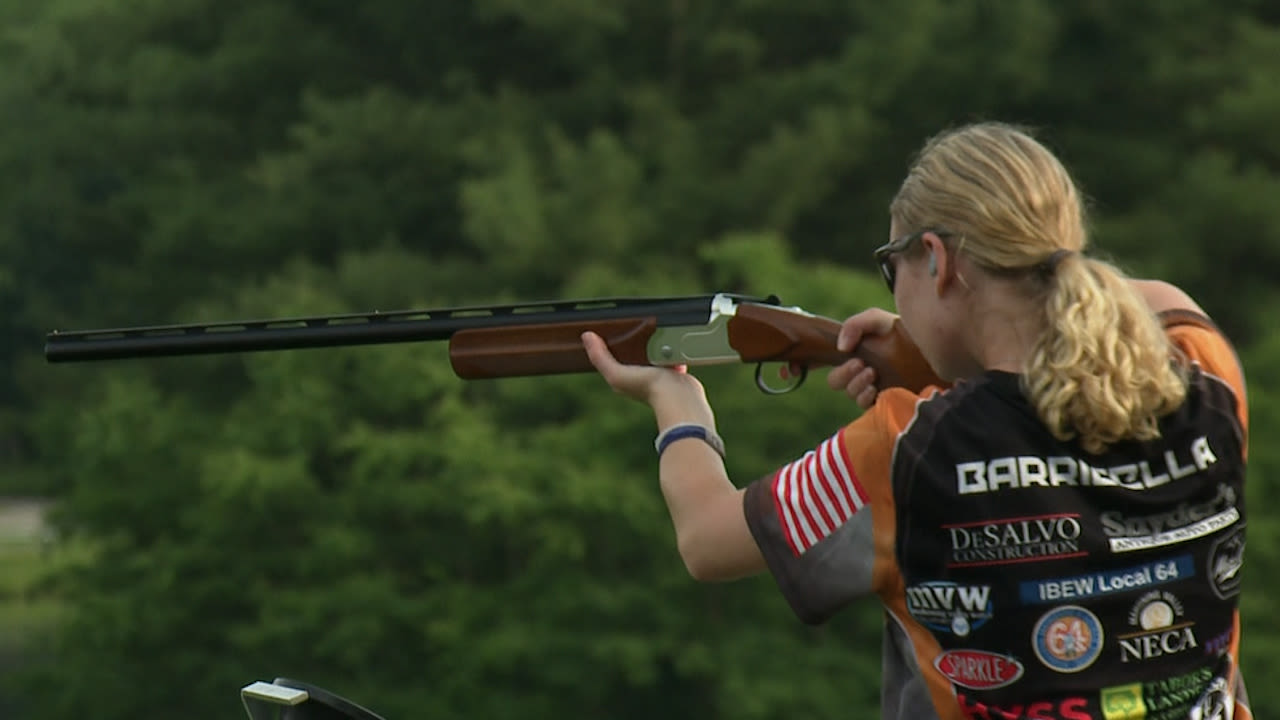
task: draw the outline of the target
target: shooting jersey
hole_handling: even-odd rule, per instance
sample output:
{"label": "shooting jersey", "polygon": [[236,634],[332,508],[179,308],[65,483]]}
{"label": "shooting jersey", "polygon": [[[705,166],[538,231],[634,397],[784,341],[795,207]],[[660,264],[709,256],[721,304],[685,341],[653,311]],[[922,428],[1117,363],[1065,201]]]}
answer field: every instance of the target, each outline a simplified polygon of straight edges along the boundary
{"label": "shooting jersey", "polygon": [[1247,422],[1243,377],[1232,347],[1205,318],[1182,313],[1165,318],[1168,336],[1190,362],[1190,390],[1181,408],[1161,420],[1159,440],[1123,443],[1096,455],[1052,437],[1024,396],[1016,374],[991,371],[943,391],[884,390],[867,412],[807,454],[748,487],[744,504],[748,525],[784,595],[802,621],[820,624],[857,597],[876,594],[886,611],[881,705],[884,718],[960,720],[1248,720],[1252,717],[1237,661],[1240,628],[1237,606],[1246,527],[1244,488]]}

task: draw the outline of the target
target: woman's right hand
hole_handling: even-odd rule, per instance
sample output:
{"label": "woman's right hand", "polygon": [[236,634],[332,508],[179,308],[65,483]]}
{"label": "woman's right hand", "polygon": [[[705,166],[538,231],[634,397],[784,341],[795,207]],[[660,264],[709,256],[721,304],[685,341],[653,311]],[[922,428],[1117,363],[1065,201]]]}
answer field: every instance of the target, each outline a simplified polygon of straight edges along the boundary
{"label": "woman's right hand", "polygon": [[[873,406],[879,391],[875,370],[856,356],[829,371],[827,383],[834,390],[842,391],[857,403],[864,410]],[[870,308],[847,318],[842,324],[837,343],[838,349],[843,352],[853,352],[865,337],[890,334],[898,316],[881,308]]]}

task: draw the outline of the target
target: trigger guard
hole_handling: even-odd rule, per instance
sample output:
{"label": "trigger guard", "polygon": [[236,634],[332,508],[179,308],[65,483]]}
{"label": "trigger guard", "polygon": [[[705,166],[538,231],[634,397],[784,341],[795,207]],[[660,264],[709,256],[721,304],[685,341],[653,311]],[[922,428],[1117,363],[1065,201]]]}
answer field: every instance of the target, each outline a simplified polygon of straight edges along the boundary
{"label": "trigger guard", "polygon": [[763,393],[771,395],[780,395],[790,393],[802,385],[807,377],[808,371],[807,367],[802,366],[794,382],[784,386],[778,387],[773,386],[766,382],[763,375],[764,363],[758,363],[756,367],[755,376],[756,385]]}

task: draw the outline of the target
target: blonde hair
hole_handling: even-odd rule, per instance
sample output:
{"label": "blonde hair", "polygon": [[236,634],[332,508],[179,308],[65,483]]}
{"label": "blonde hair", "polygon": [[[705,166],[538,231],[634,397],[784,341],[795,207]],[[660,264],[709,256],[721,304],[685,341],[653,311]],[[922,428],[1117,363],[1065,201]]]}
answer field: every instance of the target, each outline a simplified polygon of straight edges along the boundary
{"label": "blonde hair", "polygon": [[954,248],[967,254],[980,267],[994,275],[1025,276],[1028,290],[1042,297],[1044,328],[1023,368],[1022,387],[1043,422],[1056,438],[1065,441],[1077,438],[1086,451],[1096,453],[1123,439],[1150,440],[1159,436],[1158,419],[1183,403],[1187,381],[1157,317],[1121,270],[1111,263],[1081,255],[1088,245],[1083,204],[1071,176],[1059,160],[1024,128],[989,121],[959,128],[932,138],[922,149],[889,208],[893,221],[904,232],[936,227],[959,238]]}

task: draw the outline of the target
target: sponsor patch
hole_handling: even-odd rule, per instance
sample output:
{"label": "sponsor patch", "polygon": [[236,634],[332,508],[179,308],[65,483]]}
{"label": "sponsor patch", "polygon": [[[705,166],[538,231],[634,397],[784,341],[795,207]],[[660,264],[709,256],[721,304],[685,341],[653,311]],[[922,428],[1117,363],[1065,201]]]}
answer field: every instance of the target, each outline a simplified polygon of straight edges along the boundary
{"label": "sponsor patch", "polygon": [[1227,652],[1234,634],[1234,627],[1229,629],[1210,639],[1204,643],[1204,653],[1207,655],[1218,655]]}
{"label": "sponsor patch", "polygon": [[1070,599],[1094,597],[1152,587],[1194,576],[1194,559],[1188,554],[1116,570],[1104,571],[1071,577],[1019,582],[1019,592],[1021,603],[1030,605],[1052,603]]}
{"label": "sponsor patch", "polygon": [[1036,562],[1083,556],[1089,554],[1081,550],[1080,539],[1082,531],[1078,513],[1063,513],[1013,518],[996,519],[942,526],[949,536],[951,550],[947,568],[970,567]]}
{"label": "sponsor patch", "polygon": [[1104,720],[1154,720],[1160,718],[1185,718],[1205,692],[1214,676],[1213,669],[1202,668],[1185,674],[1147,682],[1138,682],[1104,688],[1100,692],[1100,704]]}
{"label": "sponsor patch", "polygon": [[1122,662],[1142,661],[1177,654],[1200,646],[1194,631],[1195,623],[1183,621],[1183,608],[1177,597],[1167,591],[1151,591],[1136,600],[1129,613],[1127,622],[1138,630],[1118,637]]}
{"label": "sponsor patch", "polygon": [[968,649],[955,649],[942,652],[934,661],[935,668],[956,685],[975,690],[991,690],[1007,686],[1021,678],[1024,672],[1024,665],[1014,657],[982,650]]}
{"label": "sponsor patch", "polygon": [[1200,699],[1190,711],[1187,716],[1189,720],[1233,720],[1235,705],[1235,700],[1224,678],[1216,676],[1210,684],[1209,688],[1203,693]]}
{"label": "sponsor patch", "polygon": [[1101,707],[1103,712],[1104,720],[1144,720],[1147,715],[1147,709],[1144,698],[1141,683],[1130,684],[1106,688],[1101,691]]}
{"label": "sponsor patch", "polygon": [[964,637],[990,620],[993,614],[990,592],[991,588],[987,585],[962,585],[947,581],[934,581],[906,587],[906,601],[908,612],[923,625],[931,629]]}
{"label": "sponsor patch", "polygon": [[1217,487],[1217,495],[1207,502],[1180,502],[1174,509],[1145,515],[1127,515],[1118,511],[1102,512],[1099,519],[1112,552],[1131,552],[1165,546],[1208,536],[1234,524],[1240,519],[1240,511],[1235,506],[1235,491],[1226,483]]}
{"label": "sponsor patch", "polygon": [[1099,516],[1103,532],[1108,536],[1110,549],[1116,553],[1146,550],[1189,541],[1211,535],[1238,522],[1241,516],[1236,504],[1236,493],[1229,485],[1220,484],[1216,498],[1203,503],[1181,503],[1171,510],[1145,515],[1128,515],[1115,511],[1104,512]]}
{"label": "sponsor patch", "polygon": [[1103,468],[1092,466],[1082,459],[1071,456],[1013,456],[964,462],[956,464],[957,491],[959,495],[977,494],[1022,489],[1089,486],[1096,487],[1117,487],[1134,491],[1142,491],[1161,486],[1203,471],[1218,461],[1206,437],[1202,435],[1180,453],[1168,448],[1154,467],[1146,461]]}
{"label": "sponsor patch", "polygon": [[1215,541],[1208,554],[1208,569],[1209,579],[1212,589],[1219,598],[1226,599],[1237,595],[1240,591],[1240,572],[1244,560],[1245,538],[1245,527],[1242,525],[1230,534]]}
{"label": "sponsor patch", "polygon": [[1000,705],[993,705],[970,698],[963,693],[956,693],[963,718],[970,720],[1093,720],[1096,716],[1090,711],[1089,700],[1084,697],[1069,697],[1052,700],[1031,701],[1024,704]]}
{"label": "sponsor patch", "polygon": [[1055,608],[1045,613],[1037,622],[1032,632],[1032,645],[1038,659],[1047,667],[1060,673],[1072,673],[1081,671],[1093,664],[1099,656],[1103,647],[1104,635],[1102,625],[1096,615],[1081,606],[1068,605]]}

